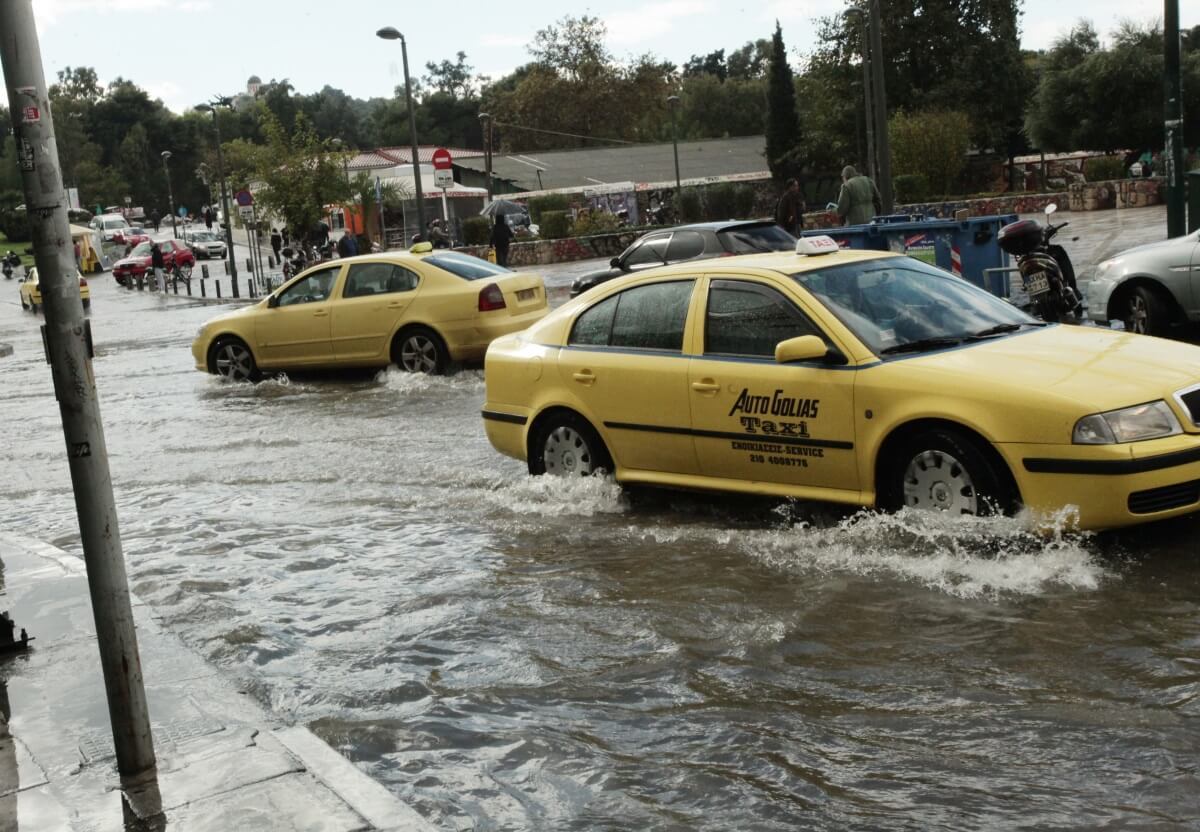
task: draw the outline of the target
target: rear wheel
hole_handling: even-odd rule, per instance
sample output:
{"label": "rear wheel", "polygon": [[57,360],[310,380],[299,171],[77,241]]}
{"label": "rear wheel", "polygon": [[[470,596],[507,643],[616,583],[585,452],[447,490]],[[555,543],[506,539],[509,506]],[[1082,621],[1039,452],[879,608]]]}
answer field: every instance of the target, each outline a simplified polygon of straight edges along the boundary
{"label": "rear wheel", "polygon": [[192,263],[180,265],[177,270],[180,278],[186,280],[190,279],[193,268]]}
{"label": "rear wheel", "polygon": [[406,372],[440,375],[445,373],[448,365],[448,351],[442,339],[433,331],[423,327],[415,327],[403,331],[397,335],[392,347],[392,361]]}
{"label": "rear wheel", "polygon": [[531,474],[538,475],[545,474],[557,476],[589,476],[601,471],[611,470],[612,464],[603,442],[597,433],[586,420],[574,413],[562,412],[551,416],[542,423],[532,441],[528,465]]}
{"label": "rear wheel", "polygon": [[1124,321],[1126,330],[1140,334],[1159,336],[1167,334],[1170,324],[1170,316],[1166,305],[1156,292],[1145,286],[1134,286],[1125,294],[1119,315]]}
{"label": "rear wheel", "polygon": [[232,381],[257,381],[260,376],[253,354],[243,341],[235,338],[223,338],[213,346],[211,366],[214,373]]}
{"label": "rear wheel", "polygon": [[880,493],[882,507],[894,510],[901,507],[944,512],[954,515],[987,515],[1012,512],[1016,507],[1016,496],[1007,479],[977,440],[963,432],[946,428],[933,428],[916,434],[905,442],[884,470]]}

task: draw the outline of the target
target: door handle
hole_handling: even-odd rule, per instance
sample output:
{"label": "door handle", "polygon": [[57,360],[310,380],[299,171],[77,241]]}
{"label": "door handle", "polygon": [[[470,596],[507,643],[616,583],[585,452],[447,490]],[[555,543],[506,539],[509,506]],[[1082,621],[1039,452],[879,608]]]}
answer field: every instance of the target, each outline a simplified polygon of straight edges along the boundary
{"label": "door handle", "polygon": [[586,369],[573,374],[574,379],[579,382],[586,385],[590,385],[595,382],[596,378],[592,371]]}
{"label": "door handle", "polygon": [[327,310],[320,310],[313,313],[313,317],[325,317],[329,314]]}
{"label": "door handle", "polygon": [[403,308],[407,304],[404,302],[393,302],[386,305],[390,308],[394,309]]}
{"label": "door handle", "polygon": [[693,382],[691,386],[694,391],[705,394],[714,394],[720,391],[721,385],[707,379],[702,381]]}

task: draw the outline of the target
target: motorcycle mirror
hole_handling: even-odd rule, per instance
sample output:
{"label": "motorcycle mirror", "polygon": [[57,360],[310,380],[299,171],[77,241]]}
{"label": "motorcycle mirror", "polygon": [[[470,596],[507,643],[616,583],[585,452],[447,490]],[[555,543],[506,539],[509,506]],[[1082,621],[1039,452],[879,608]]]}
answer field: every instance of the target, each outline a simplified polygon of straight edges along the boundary
{"label": "motorcycle mirror", "polygon": [[1045,206],[1044,211],[1047,216],[1051,215],[1057,211],[1057,207],[1056,203],[1050,203]]}

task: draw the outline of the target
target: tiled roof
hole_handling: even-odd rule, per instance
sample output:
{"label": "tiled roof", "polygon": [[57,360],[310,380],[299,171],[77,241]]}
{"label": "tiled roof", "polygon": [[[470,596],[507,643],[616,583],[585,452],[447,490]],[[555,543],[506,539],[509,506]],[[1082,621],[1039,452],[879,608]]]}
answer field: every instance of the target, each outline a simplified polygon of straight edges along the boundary
{"label": "tiled roof", "polygon": [[[354,170],[362,170],[396,166],[411,163],[411,147],[385,147],[360,152],[348,161],[347,168]],[[447,148],[456,164],[461,159],[483,158],[485,152],[481,150],[458,148]],[[418,146],[418,152],[421,162],[426,164],[431,163],[433,154],[438,149],[436,145]]]}

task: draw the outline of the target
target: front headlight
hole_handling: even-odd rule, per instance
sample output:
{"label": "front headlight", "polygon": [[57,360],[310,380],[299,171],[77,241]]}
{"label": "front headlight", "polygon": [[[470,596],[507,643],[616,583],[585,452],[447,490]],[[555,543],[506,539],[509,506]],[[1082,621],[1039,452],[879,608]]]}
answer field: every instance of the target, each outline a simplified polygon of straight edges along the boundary
{"label": "front headlight", "polygon": [[1153,402],[1083,417],[1075,424],[1072,440],[1074,444],[1086,444],[1090,445],[1124,443],[1164,437],[1182,433],[1182,428],[1174,413],[1163,399]]}

